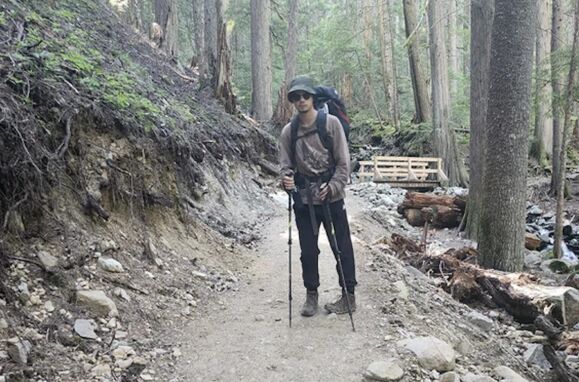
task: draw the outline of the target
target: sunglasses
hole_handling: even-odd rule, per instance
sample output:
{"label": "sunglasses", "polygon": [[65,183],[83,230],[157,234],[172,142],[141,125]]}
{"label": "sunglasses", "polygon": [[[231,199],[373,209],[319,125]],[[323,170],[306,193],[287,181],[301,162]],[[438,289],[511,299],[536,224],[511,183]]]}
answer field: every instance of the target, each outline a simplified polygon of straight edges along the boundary
{"label": "sunglasses", "polygon": [[298,92],[294,92],[288,95],[288,97],[289,101],[293,103],[298,101],[302,98],[305,100],[309,100],[312,96],[311,94],[304,92],[296,93]]}

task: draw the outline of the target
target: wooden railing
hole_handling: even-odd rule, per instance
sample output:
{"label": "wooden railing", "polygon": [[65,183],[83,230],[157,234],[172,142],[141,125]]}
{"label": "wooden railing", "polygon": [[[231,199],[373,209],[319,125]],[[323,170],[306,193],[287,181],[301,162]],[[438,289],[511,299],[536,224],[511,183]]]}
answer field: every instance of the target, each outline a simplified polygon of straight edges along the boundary
{"label": "wooden railing", "polygon": [[444,172],[442,159],[431,157],[399,157],[375,156],[372,161],[361,161],[358,176],[361,181],[369,181],[389,183],[401,187],[411,188],[434,187],[449,180]]}

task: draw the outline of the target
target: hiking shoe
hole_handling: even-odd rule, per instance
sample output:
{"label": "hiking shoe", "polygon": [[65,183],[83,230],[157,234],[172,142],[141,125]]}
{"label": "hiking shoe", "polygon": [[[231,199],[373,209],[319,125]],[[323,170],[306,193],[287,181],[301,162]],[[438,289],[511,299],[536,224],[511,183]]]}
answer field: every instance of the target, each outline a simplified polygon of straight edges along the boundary
{"label": "hiking shoe", "polygon": [[[329,313],[344,314],[348,313],[348,302],[346,298],[346,294],[342,291],[342,296],[337,300],[335,302],[326,304],[324,307]],[[355,293],[347,293],[348,298],[352,312],[355,312],[356,308]]]}
{"label": "hiking shoe", "polygon": [[318,309],[318,292],[316,291],[307,291],[306,300],[301,310],[301,315],[306,317],[310,317],[316,314]]}

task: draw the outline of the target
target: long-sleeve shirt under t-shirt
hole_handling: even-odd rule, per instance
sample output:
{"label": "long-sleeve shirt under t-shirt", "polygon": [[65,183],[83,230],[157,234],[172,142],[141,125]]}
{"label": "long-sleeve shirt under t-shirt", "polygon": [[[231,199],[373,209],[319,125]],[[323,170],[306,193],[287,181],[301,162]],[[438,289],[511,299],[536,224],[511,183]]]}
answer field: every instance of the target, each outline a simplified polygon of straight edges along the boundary
{"label": "long-sleeve shirt under t-shirt", "polygon": [[[295,153],[295,162],[297,168],[293,168],[291,154],[291,123],[286,125],[281,132],[280,143],[280,176],[284,175],[291,169],[298,173],[308,177],[315,177],[320,175],[335,166],[335,171],[329,182],[331,203],[345,198],[345,187],[349,178],[350,159],[346,137],[340,122],[335,116],[328,114],[326,126],[329,140],[332,144],[332,150],[327,150],[322,142],[318,133],[311,133],[317,128],[315,120],[310,126],[299,125]],[[319,195],[319,182],[312,182],[311,187],[313,204],[322,204]],[[307,205],[308,201],[306,190],[298,187],[303,203]]]}

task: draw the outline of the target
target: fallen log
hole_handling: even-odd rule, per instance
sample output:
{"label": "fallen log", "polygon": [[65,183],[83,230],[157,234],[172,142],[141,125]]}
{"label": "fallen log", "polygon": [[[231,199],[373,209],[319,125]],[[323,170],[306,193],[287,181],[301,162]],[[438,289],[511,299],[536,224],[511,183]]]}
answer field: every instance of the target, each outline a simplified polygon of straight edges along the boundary
{"label": "fallen log", "polygon": [[[449,293],[455,298],[464,302],[474,299],[479,299],[486,303],[490,303],[485,297],[490,295],[490,302],[505,309],[518,321],[524,323],[533,323],[536,328],[544,332],[550,343],[543,346],[544,353],[560,382],[579,382],[579,378],[557,355],[556,349],[565,349],[567,354],[579,354],[579,335],[574,335],[574,332],[564,332],[561,323],[572,324],[567,319],[579,320],[579,316],[576,311],[566,312],[565,294],[578,291],[568,287],[563,295],[562,305],[558,307],[554,304],[549,306],[550,301],[546,296],[550,294],[555,295],[557,290],[564,287],[552,287],[533,284],[536,280],[533,276],[524,274],[511,274],[482,269],[475,265],[468,262],[476,255],[476,250],[469,248],[458,250],[452,249],[441,255],[437,256],[425,254],[415,242],[400,235],[393,234],[391,240],[392,246],[398,256],[423,271],[432,271],[440,274],[446,279],[447,275],[451,275],[450,281],[446,283]],[[560,308],[562,317],[557,318],[551,314],[556,312]],[[575,309],[579,306],[575,303]]]}
{"label": "fallen log", "polygon": [[438,206],[443,206],[460,209],[461,212],[465,210],[466,204],[466,199],[457,196],[445,195],[436,195],[424,193],[412,192],[408,192],[405,197],[404,201],[400,204],[403,209],[410,208],[421,209],[425,207]]}
{"label": "fallen log", "polygon": [[541,240],[537,235],[527,232],[525,235],[525,248],[532,251],[539,250],[542,241]]}
{"label": "fallen log", "polygon": [[397,256],[425,273],[430,272],[443,276],[447,281],[444,287],[453,297],[463,302],[467,302],[477,299],[485,300],[483,296],[488,295],[493,304],[506,310],[518,321],[522,323],[532,323],[543,313],[563,326],[572,327],[579,321],[579,291],[570,287],[563,287],[539,285],[535,276],[522,273],[507,273],[489,269],[483,269],[470,261],[476,261],[477,253],[474,248],[466,248],[459,250],[452,249],[441,255],[431,255],[422,251],[418,245],[409,239],[397,234],[393,234],[390,243]]}
{"label": "fallen log", "polygon": [[411,209],[407,209],[403,211],[403,215],[407,221],[410,225],[415,227],[424,226],[425,222],[426,221],[421,212],[421,210],[412,208]]}
{"label": "fallen log", "polygon": [[452,228],[456,227],[460,224],[462,217],[462,213],[460,209],[446,206],[442,205],[432,205],[434,206],[426,207],[421,209],[421,213],[424,220],[429,222],[433,227],[438,228]]}
{"label": "fallen log", "polygon": [[437,195],[414,192],[408,192],[405,197],[404,201],[398,206],[398,212],[405,217],[409,224],[413,226],[422,226],[427,222],[436,228],[452,228],[456,227],[460,224],[466,205],[466,200],[456,196],[444,195]]}

